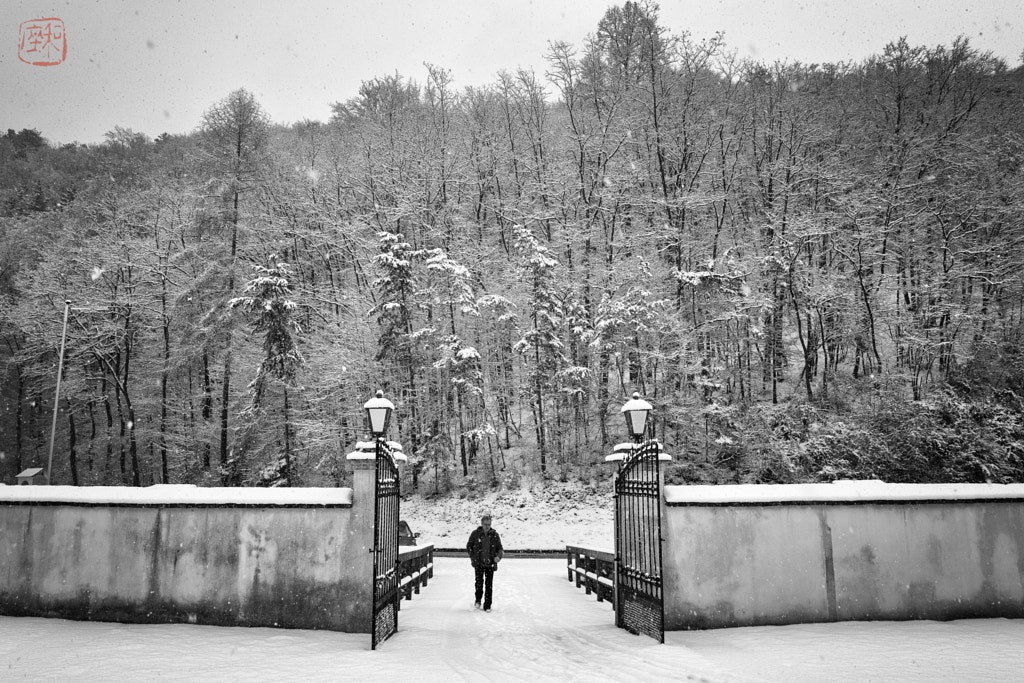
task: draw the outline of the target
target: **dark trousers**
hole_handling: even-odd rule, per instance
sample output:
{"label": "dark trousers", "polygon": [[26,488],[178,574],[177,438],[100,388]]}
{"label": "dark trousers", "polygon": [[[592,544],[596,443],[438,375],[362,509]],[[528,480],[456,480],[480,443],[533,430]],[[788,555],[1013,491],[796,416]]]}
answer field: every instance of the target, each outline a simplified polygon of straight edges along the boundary
{"label": "dark trousers", "polygon": [[494,571],[494,567],[483,567],[477,566],[475,569],[475,602],[480,603],[483,597],[483,609],[490,609],[492,604],[492,592]]}

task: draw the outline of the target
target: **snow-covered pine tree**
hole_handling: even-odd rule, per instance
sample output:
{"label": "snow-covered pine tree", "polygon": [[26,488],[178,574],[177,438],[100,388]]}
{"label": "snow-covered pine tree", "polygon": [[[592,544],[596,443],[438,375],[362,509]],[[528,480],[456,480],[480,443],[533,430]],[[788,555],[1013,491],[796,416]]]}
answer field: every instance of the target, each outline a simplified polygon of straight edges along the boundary
{"label": "snow-covered pine tree", "polygon": [[530,385],[542,476],[547,476],[548,436],[546,425],[548,416],[544,406],[557,398],[553,395],[553,380],[566,363],[559,331],[563,324],[563,309],[556,280],[557,259],[552,256],[549,249],[541,243],[526,225],[515,225],[514,230],[514,244],[523,278],[527,286],[528,312],[531,323],[513,350],[533,365],[530,369]]}
{"label": "snow-covered pine tree", "polygon": [[521,436],[513,414],[517,396],[517,380],[514,364],[513,342],[518,336],[518,317],[515,304],[506,297],[495,294],[486,294],[478,299],[477,303],[483,319],[481,335],[486,352],[481,366],[484,373],[485,395],[490,394],[497,405],[494,416],[497,437],[504,431],[505,448],[510,448],[512,435]]}
{"label": "snow-covered pine tree", "polygon": [[282,387],[283,449],[275,453],[274,461],[259,472],[258,481],[263,486],[290,486],[294,435],[290,424],[289,387],[294,385],[297,373],[304,361],[295,341],[301,330],[293,315],[297,305],[292,299],[293,291],[288,279],[290,272],[289,266],[272,256],[269,266],[254,266],[255,274],[244,289],[244,296],[232,299],[229,306],[242,310],[251,323],[253,334],[263,334],[263,360],[257,368],[255,377],[249,385],[250,404],[239,417],[244,424],[243,434],[226,466],[225,476],[231,484],[239,485],[242,474],[243,460],[248,453],[257,449],[254,427],[266,413],[265,403],[267,391],[276,384]]}
{"label": "snow-covered pine tree", "polygon": [[377,303],[370,314],[376,314],[380,332],[376,361],[384,366],[385,383],[393,383],[395,395],[400,397],[398,410],[407,413],[393,422],[408,430],[410,452],[416,454],[420,444],[420,412],[417,391],[420,369],[427,363],[422,357],[421,347],[429,344],[429,339],[437,330],[428,326],[416,329],[414,316],[420,294],[420,286],[415,276],[414,262],[423,258],[427,252],[412,248],[401,233],[379,232],[378,236],[380,253],[374,257],[374,263],[380,274],[373,283],[378,293]]}
{"label": "snow-covered pine tree", "polygon": [[[219,218],[223,225],[229,248],[220,255],[225,275],[225,296],[231,297],[236,287],[235,271],[241,238],[245,234],[242,208],[244,195],[250,194],[259,184],[260,170],[264,166],[269,127],[269,120],[253,94],[243,89],[237,89],[204,113],[200,136],[201,146],[205,153],[204,170],[213,173],[208,194],[219,195]],[[223,375],[221,385],[220,428],[220,464],[225,467],[228,456],[229,414],[231,394],[233,335],[230,316],[224,316],[227,325],[224,336]],[[222,298],[217,307],[223,304]]]}
{"label": "snow-covered pine tree", "polygon": [[453,410],[457,419],[459,453],[463,476],[468,476],[471,462],[477,441],[470,437],[469,444],[470,452],[467,457],[467,435],[480,429],[484,418],[483,377],[480,354],[475,347],[466,343],[459,331],[459,321],[462,316],[479,317],[479,310],[474,294],[471,273],[466,267],[458,263],[442,250],[436,248],[425,262],[432,279],[433,301],[442,308],[446,319],[448,334],[439,340],[440,357],[434,364],[434,369],[443,374],[441,380],[445,388],[446,402]]}

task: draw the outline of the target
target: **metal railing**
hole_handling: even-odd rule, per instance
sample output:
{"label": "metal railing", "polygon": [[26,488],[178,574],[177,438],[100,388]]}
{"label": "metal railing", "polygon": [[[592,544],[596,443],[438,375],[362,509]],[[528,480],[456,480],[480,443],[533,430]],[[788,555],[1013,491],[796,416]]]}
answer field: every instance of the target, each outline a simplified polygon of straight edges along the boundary
{"label": "metal railing", "polygon": [[[503,553],[503,560],[512,559],[555,559],[564,556],[564,550],[559,548],[551,549],[516,549],[504,548]],[[465,547],[459,548],[450,548],[441,547],[434,550],[435,557],[455,557],[468,559],[468,554]]]}
{"label": "metal railing", "polygon": [[419,594],[421,587],[426,587],[433,575],[434,545],[430,545],[413,547],[408,550],[400,551],[398,557],[399,589],[402,599],[411,600],[414,593]]}
{"label": "metal railing", "polygon": [[615,600],[614,579],[615,573],[614,552],[605,550],[566,545],[566,551],[568,580],[575,583],[575,587],[584,587],[586,595],[595,594],[598,601],[608,600],[615,608]]}

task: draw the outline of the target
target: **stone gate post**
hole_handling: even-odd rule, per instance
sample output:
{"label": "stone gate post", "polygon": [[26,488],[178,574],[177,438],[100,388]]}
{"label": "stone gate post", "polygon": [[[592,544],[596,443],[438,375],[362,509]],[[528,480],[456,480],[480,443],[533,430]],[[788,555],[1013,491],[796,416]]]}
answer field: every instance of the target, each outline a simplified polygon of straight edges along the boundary
{"label": "stone gate post", "polygon": [[358,593],[353,597],[360,622],[357,632],[372,633],[373,585],[373,564],[376,468],[375,454],[371,443],[369,449],[364,449],[365,444],[361,442],[356,444],[356,450],[348,454],[346,458],[352,468],[352,501],[349,546],[354,549],[351,559],[353,575],[366,578],[358,583]]}

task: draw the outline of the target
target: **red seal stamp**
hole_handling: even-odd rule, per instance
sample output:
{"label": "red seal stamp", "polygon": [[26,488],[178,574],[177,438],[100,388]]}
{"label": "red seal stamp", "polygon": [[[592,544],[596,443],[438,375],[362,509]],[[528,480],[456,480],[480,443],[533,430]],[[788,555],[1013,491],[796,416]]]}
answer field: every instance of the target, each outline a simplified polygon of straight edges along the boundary
{"label": "red seal stamp", "polygon": [[44,18],[24,22],[20,25],[19,40],[19,59],[25,63],[37,66],[48,66],[61,64],[65,59],[67,51],[67,45],[65,37],[65,28],[62,20],[58,18]]}

